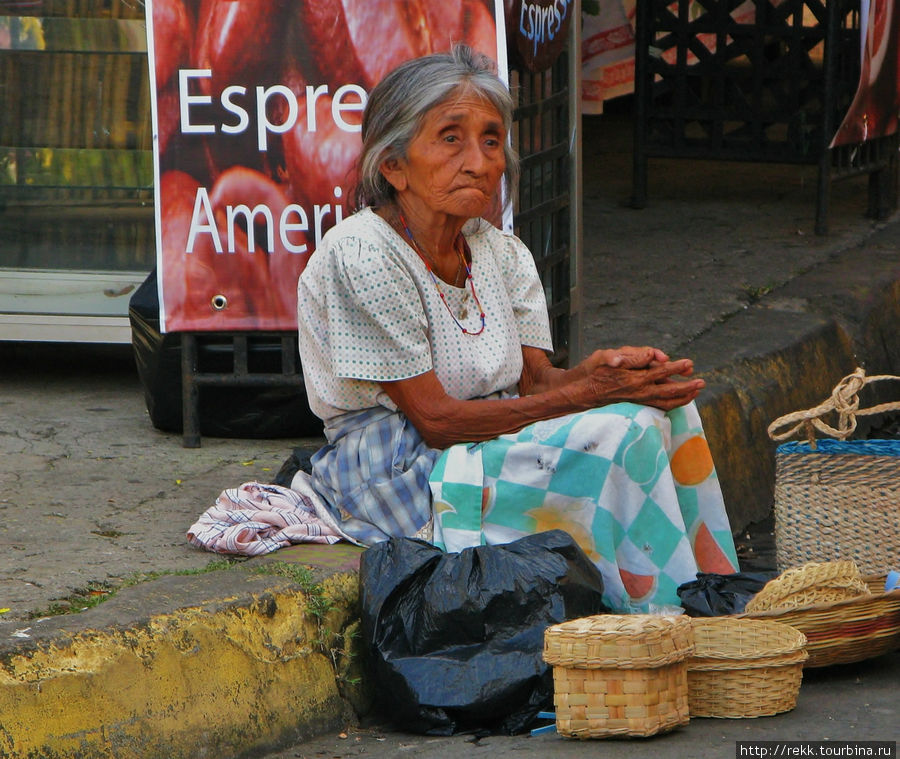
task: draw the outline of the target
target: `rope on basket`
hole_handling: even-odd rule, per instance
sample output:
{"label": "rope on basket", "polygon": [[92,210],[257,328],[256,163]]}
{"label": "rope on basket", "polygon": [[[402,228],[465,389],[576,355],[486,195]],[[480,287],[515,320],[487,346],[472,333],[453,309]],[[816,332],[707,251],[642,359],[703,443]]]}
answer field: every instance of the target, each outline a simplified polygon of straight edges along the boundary
{"label": "rope on basket", "polygon": [[[789,413],[773,421],[768,428],[769,437],[774,441],[782,441],[800,432],[804,432],[812,448],[816,448],[815,429],[845,441],[857,428],[856,416],[872,415],[900,409],[900,402],[889,402],[862,409],[859,408],[858,392],[867,384],[885,380],[900,380],[900,376],[886,375],[866,377],[863,368],[857,368],[853,373],[844,377],[834,388],[829,399],[811,409]],[[838,414],[837,426],[833,427],[820,418],[833,411]],[[776,431],[788,425],[793,425],[784,432]]]}

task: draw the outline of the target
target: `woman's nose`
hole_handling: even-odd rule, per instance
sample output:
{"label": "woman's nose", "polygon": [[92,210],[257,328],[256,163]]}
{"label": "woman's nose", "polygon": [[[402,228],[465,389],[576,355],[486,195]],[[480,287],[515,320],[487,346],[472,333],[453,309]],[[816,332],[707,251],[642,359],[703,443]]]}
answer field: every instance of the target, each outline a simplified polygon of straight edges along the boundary
{"label": "woman's nose", "polygon": [[464,145],[463,160],[463,170],[473,174],[478,174],[483,172],[485,164],[486,158],[478,140],[467,140]]}

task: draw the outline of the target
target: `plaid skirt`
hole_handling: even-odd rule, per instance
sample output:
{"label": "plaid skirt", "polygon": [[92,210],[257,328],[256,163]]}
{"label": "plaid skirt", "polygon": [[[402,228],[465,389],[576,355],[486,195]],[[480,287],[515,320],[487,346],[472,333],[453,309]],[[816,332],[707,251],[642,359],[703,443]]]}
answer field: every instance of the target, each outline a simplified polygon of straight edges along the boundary
{"label": "plaid skirt", "polygon": [[405,414],[378,407],[349,413],[337,418],[325,431],[328,443],[311,457],[310,484],[325,502],[345,534],[363,545],[371,545],[389,538],[429,535],[432,516],[429,476],[442,451],[428,447]]}

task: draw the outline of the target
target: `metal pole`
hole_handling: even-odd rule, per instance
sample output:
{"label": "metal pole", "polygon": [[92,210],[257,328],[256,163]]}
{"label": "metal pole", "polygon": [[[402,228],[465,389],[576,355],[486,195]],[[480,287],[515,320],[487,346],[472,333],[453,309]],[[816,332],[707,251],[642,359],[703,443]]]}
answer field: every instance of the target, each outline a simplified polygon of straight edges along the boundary
{"label": "metal pole", "polygon": [[199,427],[199,389],[196,382],[197,364],[197,348],[195,335],[191,333],[181,333],[182,393],[183,448],[198,448],[202,445]]}
{"label": "metal pole", "polygon": [[840,0],[826,3],[826,25],[824,39],[824,63],[822,133],[820,151],[816,209],[815,232],[818,236],[826,234],[828,229],[828,212],[831,183],[831,151],[829,147],[835,131],[834,115],[836,106],[837,89],[836,85],[838,60],[840,51],[839,38],[839,28],[843,4]]}
{"label": "metal pole", "polygon": [[648,105],[651,94],[648,73],[649,62],[647,58],[649,53],[650,27],[652,16],[652,0],[637,0],[636,10],[634,87],[633,162],[633,186],[630,204],[633,208],[640,209],[645,208],[647,201],[647,175],[646,134],[648,114]]}
{"label": "metal pole", "polygon": [[569,271],[570,275],[569,355],[568,363],[571,367],[582,359],[581,323],[583,267],[583,211],[582,140],[581,103],[582,97],[581,42],[581,0],[575,0],[572,8],[573,16],[570,23],[569,36],[569,75],[568,80],[569,96],[568,107],[569,113],[570,219]]}

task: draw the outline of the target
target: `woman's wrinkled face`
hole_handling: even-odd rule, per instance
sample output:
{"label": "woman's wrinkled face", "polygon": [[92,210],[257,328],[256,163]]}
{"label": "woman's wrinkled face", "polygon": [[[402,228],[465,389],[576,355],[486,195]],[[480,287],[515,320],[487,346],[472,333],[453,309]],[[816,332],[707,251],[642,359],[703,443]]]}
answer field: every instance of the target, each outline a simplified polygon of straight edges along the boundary
{"label": "woman's wrinkled face", "polygon": [[489,101],[471,90],[463,89],[430,110],[426,115],[420,130],[410,143],[406,158],[396,162],[386,162],[382,171],[404,201],[437,213],[466,219],[483,215],[491,204],[505,169],[504,142],[507,136],[500,113]]}

